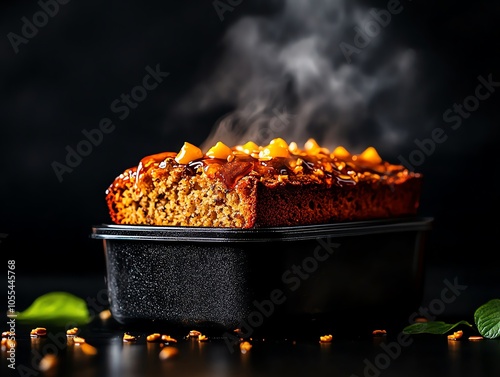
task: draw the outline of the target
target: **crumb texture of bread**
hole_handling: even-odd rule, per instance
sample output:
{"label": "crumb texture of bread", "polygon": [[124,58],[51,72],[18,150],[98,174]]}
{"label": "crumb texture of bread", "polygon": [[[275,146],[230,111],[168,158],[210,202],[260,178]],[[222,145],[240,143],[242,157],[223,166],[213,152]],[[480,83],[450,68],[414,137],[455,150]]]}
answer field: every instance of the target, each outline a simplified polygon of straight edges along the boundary
{"label": "crumb texture of bread", "polygon": [[179,152],[165,152],[144,157],[137,166],[124,170],[106,189],[106,200],[112,222],[116,224],[141,225],[247,228],[304,225],[410,216],[417,213],[422,187],[422,174],[411,172],[402,166],[382,161],[373,148],[368,148],[361,154],[354,156],[341,147],[332,152],[321,147],[311,138],[301,150],[295,143],[288,144],[282,139],[274,139],[268,146],[258,146],[251,142],[231,147],[219,143],[205,153],[187,142]]}
{"label": "crumb texture of bread", "polygon": [[234,189],[229,190],[221,180],[209,180],[202,174],[186,175],[183,167],[174,167],[171,160],[166,163],[165,168],[151,170],[146,182],[141,185],[135,185],[136,179],[136,168],[130,169],[125,173],[128,178],[125,185],[115,190],[110,190],[108,194],[108,200],[113,221],[118,224],[168,225],[176,226],[194,226],[247,228],[252,226],[255,221],[255,206],[252,198],[256,198],[256,180],[249,178],[243,178]]}

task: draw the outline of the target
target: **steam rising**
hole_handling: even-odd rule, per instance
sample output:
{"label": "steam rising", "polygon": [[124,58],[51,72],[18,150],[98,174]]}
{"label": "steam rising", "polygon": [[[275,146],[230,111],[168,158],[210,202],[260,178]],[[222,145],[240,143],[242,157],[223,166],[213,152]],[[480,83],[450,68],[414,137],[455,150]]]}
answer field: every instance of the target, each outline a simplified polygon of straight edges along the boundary
{"label": "steam rising", "polygon": [[[215,72],[183,101],[180,108],[184,112],[206,112],[225,104],[235,109],[227,114],[223,114],[202,146],[205,150],[220,140],[229,145],[242,144],[250,140],[262,145],[267,144],[273,137],[283,137],[287,142],[296,141],[299,145],[312,136],[322,145],[332,149],[341,144],[356,153],[371,145],[383,153],[396,153],[399,146],[413,136],[411,130],[422,128],[426,124],[421,107],[426,97],[423,88],[419,87],[419,58],[415,52],[388,40],[395,31],[390,23],[371,39],[367,45],[351,55],[350,64],[339,45],[343,42],[355,47],[356,27],[362,27],[367,20],[373,19],[370,10],[347,0],[323,0],[315,1],[285,0],[279,12],[266,16],[249,16],[242,18],[231,26],[224,38],[225,53]],[[401,14],[392,15],[393,19],[411,11],[404,9]]]}

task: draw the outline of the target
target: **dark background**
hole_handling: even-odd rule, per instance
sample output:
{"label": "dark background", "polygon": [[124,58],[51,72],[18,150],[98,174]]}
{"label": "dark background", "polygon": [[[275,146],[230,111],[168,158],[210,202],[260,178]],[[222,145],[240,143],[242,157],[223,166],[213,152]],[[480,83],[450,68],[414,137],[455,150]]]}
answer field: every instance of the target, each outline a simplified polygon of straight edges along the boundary
{"label": "dark background", "polygon": [[[500,82],[498,45],[500,6],[494,2],[470,2],[440,1],[433,3],[401,1],[404,7],[361,53],[352,55],[352,64],[347,64],[339,49],[339,40],[353,44],[355,23],[346,22],[342,34],[328,35],[331,29],[314,28],[316,17],[342,21],[342,13],[322,11],[323,1],[306,5],[302,17],[289,22],[281,17],[284,1],[243,1],[219,17],[212,2],[72,1],[60,7],[42,28],[15,52],[9,38],[9,32],[22,36],[23,16],[30,20],[42,8],[34,1],[3,1],[0,5],[0,142],[1,159],[0,190],[0,249],[4,261],[15,258],[20,281],[34,282],[33,292],[40,293],[33,276],[103,275],[104,257],[101,242],[88,238],[93,224],[110,223],[104,197],[106,188],[121,171],[136,164],[143,156],[162,151],[178,151],[185,140],[197,145],[206,140],[219,118],[251,100],[250,80],[257,86],[267,78],[281,82],[284,73],[259,62],[280,59],[264,47],[249,51],[243,20],[257,20],[267,28],[261,32],[279,45],[305,35],[305,24],[322,34],[317,39],[327,43],[324,51],[334,56],[335,69],[318,77],[333,78],[344,69],[353,69],[352,83],[359,79],[357,72],[385,89],[359,93],[369,98],[362,109],[341,103],[352,98],[341,88],[331,95],[332,107],[322,106],[310,121],[315,124],[305,131],[332,148],[341,143],[358,152],[372,144],[386,160],[398,163],[398,156],[408,156],[416,147],[414,140],[429,138],[435,127],[445,128],[448,138],[415,169],[425,174],[425,185],[420,208],[421,215],[436,219],[426,255],[427,276],[424,303],[439,297],[445,278],[470,287],[446,310],[459,316],[468,315],[486,299],[500,297],[500,279],[498,275],[498,194],[497,190],[500,93],[494,92],[454,131],[443,120],[443,112],[475,93],[479,75]],[[102,118],[111,118],[116,127],[60,182],[53,169],[53,161],[64,163],[68,146],[74,147],[84,138],[82,131],[97,128]],[[147,66],[157,66],[170,75],[122,120],[109,108],[112,102],[142,82]],[[350,3],[349,8],[367,13],[370,8],[387,9],[385,0]],[[304,96],[291,100],[272,102],[299,111]],[[411,51],[409,59],[398,61],[400,51]],[[338,138],[320,139],[327,132],[333,132]],[[343,2],[334,2],[336,11],[342,10]],[[321,91],[313,91],[310,97],[321,96]],[[387,129],[400,136],[390,138]],[[400,72],[393,66],[402,63]]]}

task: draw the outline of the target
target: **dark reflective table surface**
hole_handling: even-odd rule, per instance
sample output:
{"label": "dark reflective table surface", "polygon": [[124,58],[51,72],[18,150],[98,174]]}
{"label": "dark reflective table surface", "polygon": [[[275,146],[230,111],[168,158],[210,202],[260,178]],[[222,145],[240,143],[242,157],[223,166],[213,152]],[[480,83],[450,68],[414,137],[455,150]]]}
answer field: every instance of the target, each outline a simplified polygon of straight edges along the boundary
{"label": "dark reflective table surface", "polygon": [[[29,328],[19,328],[15,358],[15,370],[10,369],[11,361],[2,350],[2,375],[35,376],[39,375],[62,376],[160,376],[164,375],[193,376],[373,376],[500,376],[500,340],[469,341],[465,338],[458,341],[450,341],[444,336],[416,336],[403,338],[396,336],[350,339],[338,339],[334,336],[331,343],[321,343],[317,340],[269,339],[252,339],[250,349],[244,353],[238,346],[232,347],[222,338],[209,337],[204,343],[195,338],[174,334],[177,343],[152,343],[145,340],[149,332],[129,331],[137,340],[130,342],[123,342],[124,329],[111,329],[96,323],[81,328],[80,334],[89,346],[90,350],[67,340],[63,329],[50,328],[47,337],[32,339],[29,335]],[[55,356],[52,367],[45,371],[39,370],[43,367],[42,358],[49,353]],[[170,357],[162,359],[161,352],[170,352]]]}
{"label": "dark reflective table surface", "polygon": [[[387,329],[386,336],[375,336],[360,324],[335,324],[331,343],[320,343],[320,336],[328,334],[329,329],[318,328],[311,330],[291,326],[285,334],[261,333],[245,339],[253,346],[245,352],[241,351],[238,337],[226,337],[217,330],[173,327],[163,324],[123,325],[110,318],[103,320],[98,314],[106,310],[105,282],[101,276],[35,277],[19,277],[16,293],[18,308],[24,307],[36,297],[48,291],[66,290],[86,299],[95,316],[91,323],[78,327],[80,336],[87,346],[79,345],[65,334],[72,324],[28,323],[15,323],[16,345],[13,359],[6,348],[1,349],[0,376],[66,376],[70,377],[117,376],[282,376],[417,376],[500,376],[500,339],[468,340],[469,336],[478,334],[464,327],[464,335],[459,341],[448,340],[446,335],[405,335],[401,333],[403,322]],[[150,343],[145,338],[154,332],[170,336],[178,342]],[[46,327],[46,337],[32,338],[29,333],[36,327]],[[190,330],[199,330],[209,338],[202,342],[188,334]],[[125,343],[123,339],[125,333],[135,336],[135,341]],[[1,327],[2,332],[9,329],[9,318],[5,318]],[[164,359],[161,355],[166,353],[171,356]],[[50,368],[43,370],[47,360]],[[43,359],[49,353],[52,359]],[[451,321],[464,318],[448,318]]]}

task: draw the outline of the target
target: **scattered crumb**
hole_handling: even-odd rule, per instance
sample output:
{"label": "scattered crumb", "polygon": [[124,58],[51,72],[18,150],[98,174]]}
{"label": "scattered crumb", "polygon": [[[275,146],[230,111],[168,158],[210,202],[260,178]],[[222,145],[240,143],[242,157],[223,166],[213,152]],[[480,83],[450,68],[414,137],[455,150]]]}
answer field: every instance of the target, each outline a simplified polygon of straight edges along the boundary
{"label": "scattered crumb", "polygon": [[89,344],[88,343],[84,343],[80,345],[82,346],[80,347],[83,352],[88,355],[93,355],[97,354],[97,349]]}
{"label": "scattered crumb", "polygon": [[330,343],[332,341],[333,337],[331,334],[326,335],[320,336],[320,343]]}
{"label": "scattered crumb", "polygon": [[53,354],[47,354],[41,358],[39,365],[39,369],[44,372],[48,371],[56,367],[58,363],[58,361],[57,357]]}
{"label": "scattered crumb", "polygon": [[15,336],[15,334],[10,332],[11,331],[5,331],[4,333],[3,331],[1,335],[2,339],[7,338],[10,336]]}
{"label": "scattered crumb", "polygon": [[188,337],[192,337],[196,338],[200,336],[201,334],[201,332],[197,330],[191,330],[188,335]]}
{"label": "scattered crumb", "polygon": [[454,333],[447,336],[448,339],[451,340],[457,340],[461,338],[463,334],[463,332],[464,331],[460,330],[455,332]]}
{"label": "scattered crumb", "polygon": [[244,354],[249,351],[252,347],[252,345],[251,343],[247,341],[244,341],[240,343],[240,350],[242,354]]}
{"label": "scattered crumb", "polygon": [[82,337],[75,336],[73,339],[73,342],[78,345],[86,343],[86,340]]}
{"label": "scattered crumb", "polygon": [[133,342],[137,340],[138,339],[134,336],[127,333],[124,333],[123,338],[123,342]]}
{"label": "scattered crumb", "polygon": [[424,317],[418,317],[416,318],[415,319],[415,323],[423,323],[428,322],[428,319]]}
{"label": "scattered crumb", "polygon": [[161,339],[163,342],[176,343],[177,343],[177,341],[174,337],[173,339],[170,335],[161,335]]}
{"label": "scattered crumb", "polygon": [[151,333],[153,334],[149,334],[146,338],[147,342],[158,342],[161,338],[162,337],[160,333]]}
{"label": "scattered crumb", "polygon": [[177,356],[179,352],[177,348],[172,346],[166,346],[161,350],[159,354],[159,358],[162,360],[165,360],[173,358]]}
{"label": "scattered crumb", "polygon": [[76,327],[73,328],[69,329],[66,331],[66,335],[69,337],[76,336],[80,330]]}
{"label": "scattered crumb", "polygon": [[108,309],[101,311],[99,314],[100,319],[102,320],[106,320],[110,318],[111,318],[112,315],[110,310]]}
{"label": "scattered crumb", "polygon": [[2,338],[1,341],[1,345],[0,347],[2,351],[14,348],[16,347],[17,343],[14,339],[6,338]]}
{"label": "scattered crumb", "polygon": [[31,330],[30,335],[32,337],[43,337],[47,335],[47,331],[46,328],[42,327],[36,327],[36,328]]}
{"label": "scattered crumb", "polygon": [[469,336],[468,340],[471,341],[478,341],[483,340],[483,337],[481,336]]}

